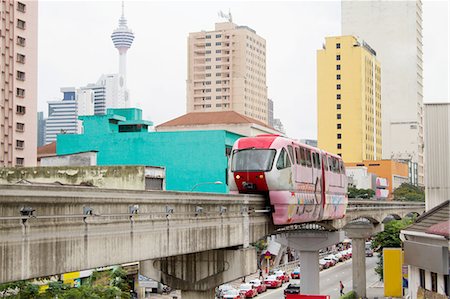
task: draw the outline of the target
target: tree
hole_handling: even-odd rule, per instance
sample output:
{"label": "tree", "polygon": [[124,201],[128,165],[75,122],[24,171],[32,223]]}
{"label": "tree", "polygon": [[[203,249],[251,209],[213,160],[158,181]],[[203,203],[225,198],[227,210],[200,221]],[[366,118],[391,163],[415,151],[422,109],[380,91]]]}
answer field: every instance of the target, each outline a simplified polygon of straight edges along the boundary
{"label": "tree", "polygon": [[393,220],[385,224],[384,231],[377,234],[372,242],[372,249],[379,253],[379,259],[376,266],[375,271],[379,276],[381,281],[383,278],[383,248],[402,248],[402,242],[400,238],[400,231],[408,226],[414,222],[414,218],[406,218],[401,220]]}
{"label": "tree", "polygon": [[399,187],[395,189],[393,193],[394,197],[394,200],[407,201],[424,201],[425,199],[425,194],[423,188],[415,186],[411,184],[407,183],[402,183]]}
{"label": "tree", "polygon": [[371,189],[360,189],[352,187],[349,187],[348,190],[348,197],[351,198],[363,198],[367,199],[371,198],[375,195],[375,191]]}

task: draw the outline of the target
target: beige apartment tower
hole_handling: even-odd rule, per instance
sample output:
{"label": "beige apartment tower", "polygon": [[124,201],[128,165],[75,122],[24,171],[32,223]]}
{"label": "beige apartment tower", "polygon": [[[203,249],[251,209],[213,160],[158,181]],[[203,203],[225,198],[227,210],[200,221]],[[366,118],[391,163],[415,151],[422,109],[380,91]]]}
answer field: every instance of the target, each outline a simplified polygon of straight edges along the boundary
{"label": "beige apartment tower", "polygon": [[233,111],[268,124],[268,102],[266,80],[266,43],[264,39],[256,34],[254,30],[246,26],[239,26],[231,22],[215,23],[215,30],[190,33],[188,39],[188,67],[187,90],[187,112],[202,112]]}
{"label": "beige apartment tower", "polygon": [[38,1],[24,1],[2,0],[0,8],[1,21],[0,26],[0,35],[1,41],[0,45],[1,57],[0,65],[1,73],[0,86],[0,167],[23,166],[35,166],[37,162],[37,45]]}

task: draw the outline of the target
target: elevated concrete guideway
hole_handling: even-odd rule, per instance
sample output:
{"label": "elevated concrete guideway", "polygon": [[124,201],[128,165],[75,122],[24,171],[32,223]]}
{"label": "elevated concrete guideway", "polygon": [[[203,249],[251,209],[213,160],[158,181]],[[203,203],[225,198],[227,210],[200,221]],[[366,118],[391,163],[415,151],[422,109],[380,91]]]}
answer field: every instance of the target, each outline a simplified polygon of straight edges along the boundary
{"label": "elevated concrete guideway", "polygon": [[[201,261],[203,254],[216,257],[216,268],[220,270],[224,263],[249,260],[253,254],[247,250],[249,244],[275,232],[269,215],[266,211],[266,201],[262,196],[150,191],[110,190],[85,187],[20,185],[0,185],[0,283],[131,262],[165,259],[164,263],[147,262],[148,271],[156,267],[164,268],[164,264],[192,259],[188,255],[199,254],[192,257]],[[425,209],[422,205],[357,201],[350,203],[346,219],[326,223],[323,225],[340,229],[348,222],[360,217],[371,217],[375,221],[381,222],[383,215],[401,215]],[[229,250],[245,249],[237,254],[213,252],[222,249]],[[212,273],[209,280],[219,282],[219,273]],[[242,267],[243,277],[252,267]],[[187,267],[185,272],[177,278],[189,277]],[[193,291],[202,291],[207,288],[197,287]],[[232,277],[230,273],[224,273],[221,277]],[[385,210],[379,216],[374,210]],[[169,278],[172,274],[168,272],[163,277]]]}

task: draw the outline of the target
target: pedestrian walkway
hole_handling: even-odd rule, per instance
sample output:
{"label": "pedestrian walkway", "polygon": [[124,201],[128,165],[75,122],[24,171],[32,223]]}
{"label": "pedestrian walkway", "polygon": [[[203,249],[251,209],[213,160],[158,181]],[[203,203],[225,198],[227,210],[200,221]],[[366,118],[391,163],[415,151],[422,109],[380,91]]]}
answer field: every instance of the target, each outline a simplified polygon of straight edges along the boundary
{"label": "pedestrian walkway", "polygon": [[387,297],[384,297],[384,284],[382,281],[378,281],[374,283],[371,283],[373,284],[367,286],[367,298],[370,299],[383,299]]}

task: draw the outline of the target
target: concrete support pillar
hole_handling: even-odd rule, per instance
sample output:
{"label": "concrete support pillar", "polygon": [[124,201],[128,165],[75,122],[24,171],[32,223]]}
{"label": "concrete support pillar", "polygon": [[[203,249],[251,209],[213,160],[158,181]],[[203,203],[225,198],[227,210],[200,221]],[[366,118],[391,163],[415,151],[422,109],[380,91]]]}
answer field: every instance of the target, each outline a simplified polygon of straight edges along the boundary
{"label": "concrete support pillar", "polygon": [[343,227],[348,237],[352,239],[352,275],[353,289],[356,293],[358,298],[362,298],[366,297],[366,271],[365,240],[374,234],[382,230],[383,226],[378,223],[374,223],[365,218],[361,218],[350,222]]}
{"label": "concrete support pillar", "polygon": [[214,291],[217,286],[257,272],[257,258],[255,248],[247,248],[232,250],[214,250],[164,258],[159,260],[149,260],[140,262],[140,270],[141,274],[169,286],[173,289],[177,289],[182,290],[182,298],[214,298]]}
{"label": "concrete support pillar", "polygon": [[306,294],[320,294],[319,263],[319,257],[318,250],[343,241],[345,236],[343,231],[325,231],[310,229],[312,230],[296,230],[285,232],[276,235],[276,241],[280,243],[296,250],[300,253],[300,258],[301,278],[300,283],[301,289],[301,293]]}
{"label": "concrete support pillar", "polygon": [[365,238],[352,238],[352,268],[353,288],[359,297],[366,297],[366,271],[365,242]]}
{"label": "concrete support pillar", "polygon": [[215,293],[214,290],[209,290],[207,291],[182,291],[181,293],[181,297],[184,299],[211,299],[215,297]]}
{"label": "concrete support pillar", "polygon": [[311,294],[320,294],[320,286],[318,282],[320,281],[320,276],[319,278],[320,270],[318,264],[319,256],[318,249],[313,251],[300,251],[301,278],[300,283],[302,293]]}

